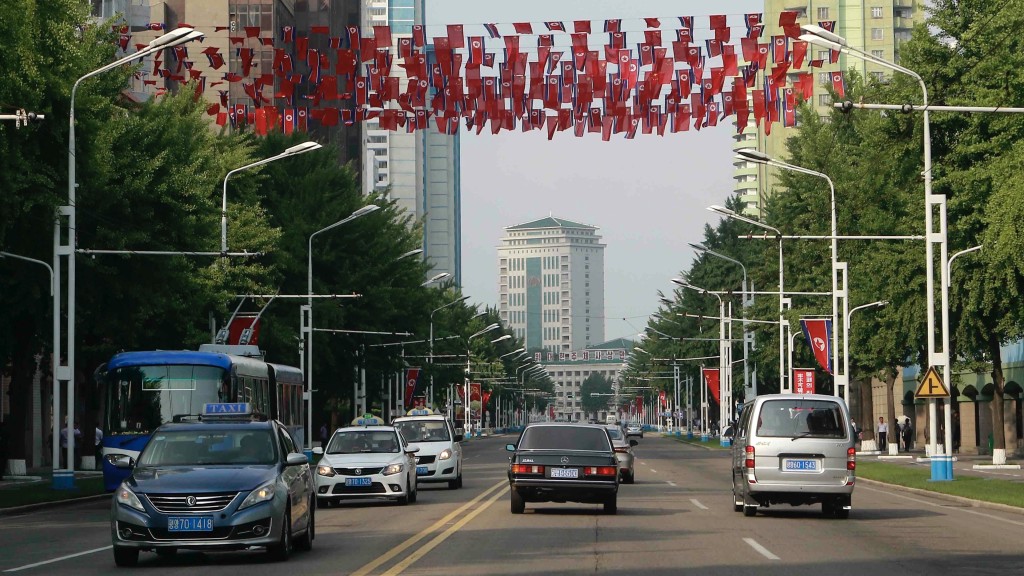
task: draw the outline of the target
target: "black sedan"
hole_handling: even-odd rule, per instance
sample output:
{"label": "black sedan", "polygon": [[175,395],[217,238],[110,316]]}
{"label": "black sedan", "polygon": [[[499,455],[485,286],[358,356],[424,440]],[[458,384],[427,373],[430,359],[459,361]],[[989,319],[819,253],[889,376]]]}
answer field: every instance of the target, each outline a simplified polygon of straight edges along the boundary
{"label": "black sedan", "polygon": [[512,453],[508,474],[511,491],[511,513],[518,514],[524,513],[526,502],[559,502],[601,503],[606,514],[615,514],[617,510],[618,466],[612,443],[604,426],[572,423],[544,423],[532,423],[526,427],[516,444],[507,444],[506,449]]}

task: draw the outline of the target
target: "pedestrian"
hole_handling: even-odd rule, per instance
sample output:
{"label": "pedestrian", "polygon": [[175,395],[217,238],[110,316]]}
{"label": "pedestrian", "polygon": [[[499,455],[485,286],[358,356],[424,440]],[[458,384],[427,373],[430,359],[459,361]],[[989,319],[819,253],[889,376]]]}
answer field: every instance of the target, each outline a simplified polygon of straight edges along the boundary
{"label": "pedestrian", "polygon": [[913,437],[913,429],[909,417],[906,417],[903,425],[901,429],[901,433],[903,441],[905,451],[909,452],[911,449]]}
{"label": "pedestrian", "polygon": [[955,410],[952,414],[952,433],[953,453],[959,453],[961,442],[961,433],[959,412]]}
{"label": "pedestrian", "polygon": [[323,423],[320,429],[320,441],[322,450],[326,451],[326,447],[328,440],[328,428],[326,424],[327,423]]}
{"label": "pedestrian", "polygon": [[75,419],[73,432],[74,434],[74,462],[71,469],[77,469],[81,459],[83,435],[82,434],[79,421]]}
{"label": "pedestrian", "polygon": [[879,450],[883,452],[887,450],[887,439],[888,427],[884,419],[881,415],[878,420],[877,430]]}

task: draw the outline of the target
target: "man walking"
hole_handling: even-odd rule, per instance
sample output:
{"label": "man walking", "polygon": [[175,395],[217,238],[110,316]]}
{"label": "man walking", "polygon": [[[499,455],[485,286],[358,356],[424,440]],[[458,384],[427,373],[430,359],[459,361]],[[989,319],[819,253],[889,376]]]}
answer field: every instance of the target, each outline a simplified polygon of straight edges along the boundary
{"label": "man walking", "polygon": [[911,450],[911,446],[913,438],[913,431],[909,417],[906,417],[903,425],[901,429],[901,433],[903,441],[905,451],[909,452]]}
{"label": "man walking", "polygon": [[887,451],[887,439],[888,427],[884,419],[881,415],[878,420],[877,431],[879,446],[879,450],[883,452]]}

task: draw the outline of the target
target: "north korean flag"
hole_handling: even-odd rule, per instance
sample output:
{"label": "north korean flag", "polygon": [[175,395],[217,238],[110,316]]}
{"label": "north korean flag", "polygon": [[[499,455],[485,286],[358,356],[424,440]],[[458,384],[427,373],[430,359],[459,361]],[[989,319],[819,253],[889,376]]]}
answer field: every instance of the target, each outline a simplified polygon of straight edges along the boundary
{"label": "north korean flag", "polygon": [[821,367],[829,374],[833,374],[831,342],[832,324],[831,319],[802,319],[800,320],[805,339],[809,344],[816,360]]}

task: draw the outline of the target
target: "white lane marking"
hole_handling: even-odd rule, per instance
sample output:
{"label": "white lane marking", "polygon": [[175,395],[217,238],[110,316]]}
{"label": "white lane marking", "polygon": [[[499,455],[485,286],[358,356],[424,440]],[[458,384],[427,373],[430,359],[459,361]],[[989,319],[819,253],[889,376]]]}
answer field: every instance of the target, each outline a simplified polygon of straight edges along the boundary
{"label": "white lane marking", "polygon": [[765,557],[770,560],[780,560],[780,558],[769,551],[761,545],[751,538],[744,538],[743,540],[755,550],[761,554]]}
{"label": "white lane marking", "polygon": [[698,508],[704,510],[708,510],[708,507],[704,505],[699,501],[696,499],[690,499],[691,502]]}
{"label": "white lane marking", "polygon": [[652,468],[652,469],[649,470],[653,473],[657,473],[657,471]]}
{"label": "white lane marking", "polygon": [[950,502],[931,502],[892,492],[862,486],[861,489],[879,493],[911,501],[917,503],[935,507],[943,508],[950,511],[958,511],[983,517],[988,519],[1001,521],[1010,524],[1020,526],[1024,526],[1024,522],[1012,520],[989,514],[969,509],[957,507]]}
{"label": "white lane marking", "polygon": [[113,546],[107,546],[105,547],[99,548],[64,556],[27,565],[15,568],[4,570],[4,572],[15,572],[40,566],[65,560],[102,551],[110,550]]}
{"label": "white lane marking", "polygon": [[673,487],[677,487],[677,484],[671,481],[667,481],[667,484]]}

